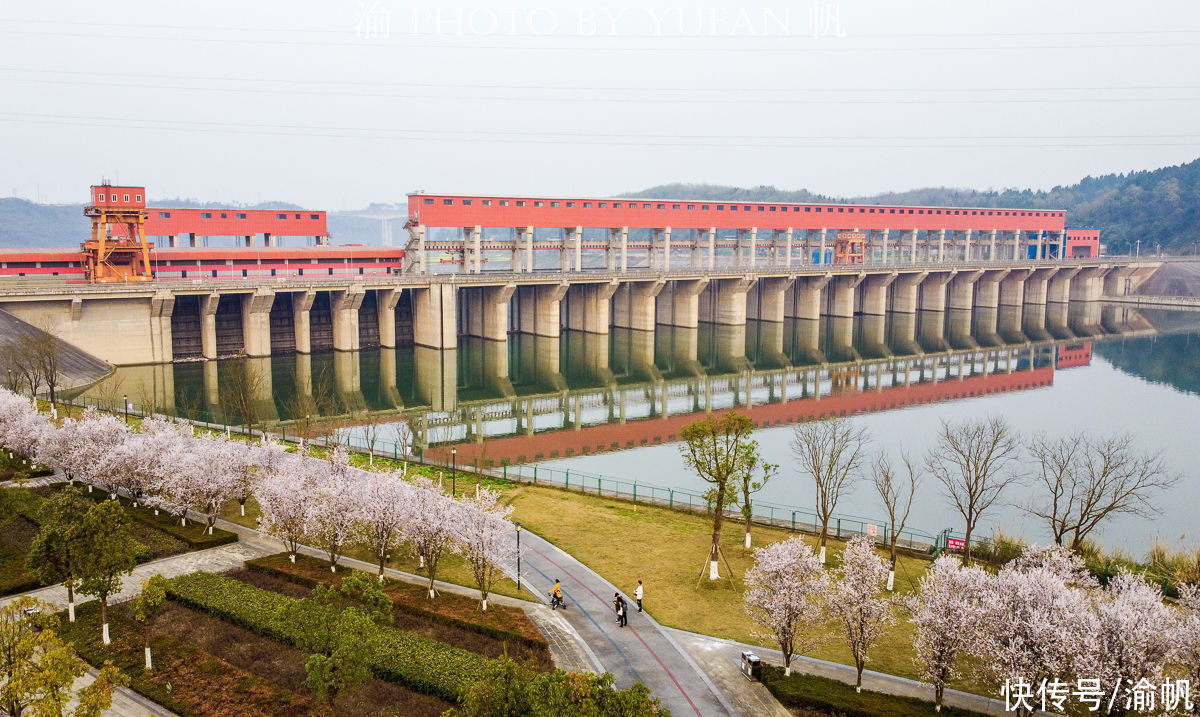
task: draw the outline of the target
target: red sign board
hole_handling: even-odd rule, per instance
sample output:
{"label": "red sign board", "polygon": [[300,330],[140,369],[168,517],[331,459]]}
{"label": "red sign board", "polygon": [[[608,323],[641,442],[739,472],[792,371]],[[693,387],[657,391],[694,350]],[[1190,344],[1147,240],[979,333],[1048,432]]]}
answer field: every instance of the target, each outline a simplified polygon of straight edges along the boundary
{"label": "red sign board", "polygon": [[964,551],[966,546],[965,541],[960,539],[951,538],[947,538],[947,549],[953,551]]}

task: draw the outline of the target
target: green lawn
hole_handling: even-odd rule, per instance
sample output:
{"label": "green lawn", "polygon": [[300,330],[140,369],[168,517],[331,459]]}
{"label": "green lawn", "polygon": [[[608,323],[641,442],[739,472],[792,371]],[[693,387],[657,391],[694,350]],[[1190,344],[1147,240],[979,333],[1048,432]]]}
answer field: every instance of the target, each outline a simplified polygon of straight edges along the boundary
{"label": "green lawn", "polygon": [[[755,634],[758,629],[744,610],[742,577],[753,561],[751,553],[742,553],[743,523],[726,520],[722,536],[723,551],[733,569],[732,579],[710,582],[707,578],[707,556],[711,538],[711,520],[708,516],[540,486],[524,485],[509,491],[506,498],[515,506],[514,519],[572,555],[627,593],[632,593],[638,579],[644,580],[646,608],[660,623],[689,631],[777,648],[776,644]],[[917,675],[912,646],[914,627],[897,611],[898,618],[872,650],[868,669],[914,679]],[[904,555],[900,556],[895,583],[897,595],[911,592],[930,563],[925,559]],[[825,641],[810,656],[852,665],[851,655],[833,625],[821,629]],[[759,546],[795,535],[785,529],[753,526],[754,544]],[[828,554],[829,568],[838,564],[844,543],[831,539]],[[964,682],[956,687],[984,689]],[[815,547],[816,537],[804,536]],[[722,564],[721,575],[727,577],[727,568]]]}

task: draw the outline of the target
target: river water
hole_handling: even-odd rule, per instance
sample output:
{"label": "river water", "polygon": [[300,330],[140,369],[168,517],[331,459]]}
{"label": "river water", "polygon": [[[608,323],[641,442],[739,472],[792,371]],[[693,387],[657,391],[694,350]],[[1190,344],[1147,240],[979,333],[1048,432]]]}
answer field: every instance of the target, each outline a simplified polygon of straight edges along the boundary
{"label": "river water", "polygon": [[[796,471],[789,445],[793,422],[843,412],[869,431],[875,447],[919,457],[931,446],[942,421],[1000,415],[1025,436],[1131,433],[1146,450],[1161,451],[1164,461],[1182,480],[1158,501],[1153,517],[1120,516],[1104,527],[1099,542],[1141,556],[1155,538],[1172,545],[1196,545],[1200,484],[1194,441],[1200,440],[1200,313],[1075,306],[838,319],[684,330],[661,327],[655,332],[614,331],[610,336],[571,334],[555,339],[515,335],[500,343],[461,338],[457,351],[406,348],[251,359],[244,363],[264,379],[255,384],[254,420],[298,429],[326,415],[361,444],[369,430],[362,424],[378,425],[376,450],[401,452],[392,442],[412,428],[412,444],[430,460],[449,460],[446,446],[457,444],[456,461],[494,466],[536,462],[543,474],[550,469],[701,492],[706,486],[685,468],[674,438],[683,425],[709,411],[735,407],[750,414],[761,427],[755,434],[766,460],[781,465],[780,474],[758,494],[763,502],[811,511],[815,489]],[[83,394],[81,400],[119,404],[123,395],[137,408],[188,415],[220,424],[241,422],[228,397],[234,363],[218,361],[124,368]],[[1037,496],[1031,488],[1014,486],[980,528],[985,535],[996,529],[1043,541],[1046,532],[1021,509]],[[908,525],[929,535],[962,523],[931,478],[920,487]],[[881,525],[885,512],[868,481],[840,502],[837,513]]]}

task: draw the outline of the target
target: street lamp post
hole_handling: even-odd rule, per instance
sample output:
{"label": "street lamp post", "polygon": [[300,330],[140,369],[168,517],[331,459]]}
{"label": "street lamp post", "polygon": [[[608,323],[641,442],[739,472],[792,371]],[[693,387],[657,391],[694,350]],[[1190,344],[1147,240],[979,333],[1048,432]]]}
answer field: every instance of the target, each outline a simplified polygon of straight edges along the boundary
{"label": "street lamp post", "polygon": [[456,497],[456,461],[457,447],[453,445],[451,449],[452,461],[452,495]]}
{"label": "street lamp post", "polygon": [[516,581],[518,593],[519,593],[521,586],[521,564],[520,539],[522,524],[518,521],[514,523],[516,532],[517,546],[516,563],[517,575],[517,579]]}
{"label": "street lamp post", "polygon": [[123,394],[124,420],[126,425],[128,425],[129,403],[128,404],[127,394]]}

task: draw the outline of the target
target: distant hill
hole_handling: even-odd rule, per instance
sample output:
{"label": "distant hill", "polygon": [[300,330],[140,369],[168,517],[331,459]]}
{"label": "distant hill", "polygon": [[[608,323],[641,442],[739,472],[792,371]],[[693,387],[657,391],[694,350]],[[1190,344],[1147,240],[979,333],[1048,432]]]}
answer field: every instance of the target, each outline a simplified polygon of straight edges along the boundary
{"label": "distant hill", "polygon": [[1164,251],[1193,254],[1200,248],[1200,158],[1189,163],[1155,170],[1088,177],[1073,185],[1055,187],[1048,191],[1012,189],[988,191],[939,187],[866,196],[833,198],[804,190],[788,191],[769,186],[746,188],[701,184],[666,184],[623,195],[628,197],[685,198],[738,201],[814,202],[829,201],[919,205],[1000,206],[1035,209],[1066,209],[1070,226],[1100,226],[1102,240],[1112,253],[1125,253],[1140,238],[1142,252],[1153,251],[1160,242]]}
{"label": "distant hill", "polygon": [[[90,234],[90,222],[83,216],[83,204],[38,204],[19,198],[0,198],[0,248],[75,248]],[[335,244],[381,244],[381,228],[378,220],[360,218],[333,211],[328,216],[328,229]],[[151,206],[167,208],[217,208],[298,210],[304,208],[295,204],[279,201],[244,204],[225,202],[201,202],[179,198],[151,201]],[[392,222],[393,243],[402,247],[406,240],[402,219]],[[395,205],[372,204],[367,209],[404,211],[405,204]]]}

